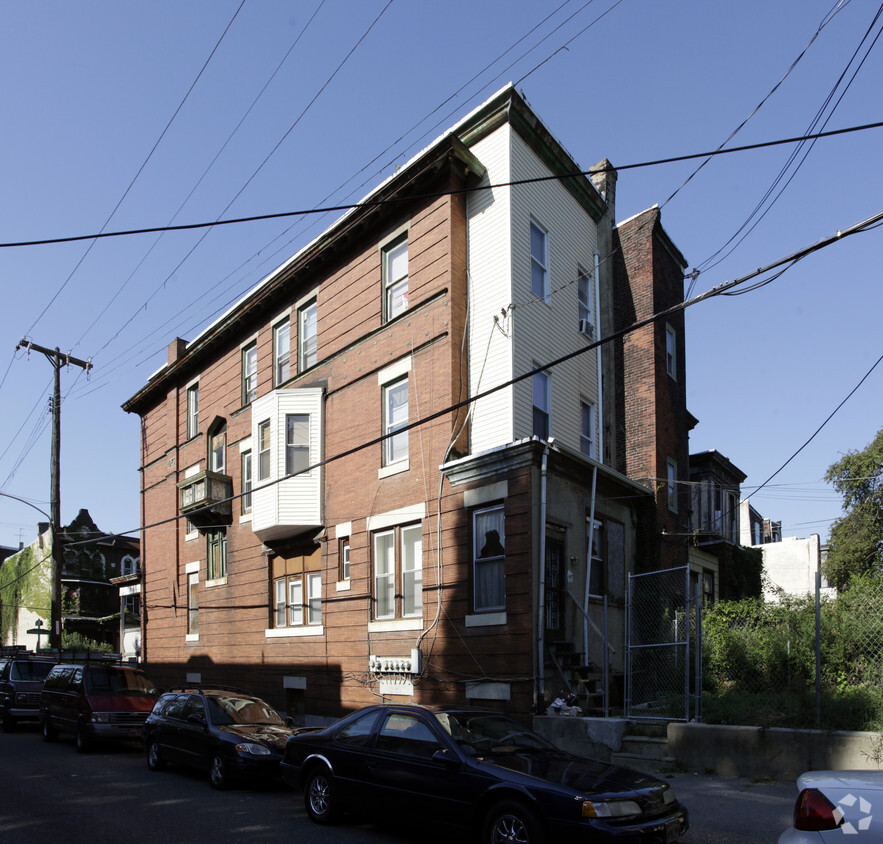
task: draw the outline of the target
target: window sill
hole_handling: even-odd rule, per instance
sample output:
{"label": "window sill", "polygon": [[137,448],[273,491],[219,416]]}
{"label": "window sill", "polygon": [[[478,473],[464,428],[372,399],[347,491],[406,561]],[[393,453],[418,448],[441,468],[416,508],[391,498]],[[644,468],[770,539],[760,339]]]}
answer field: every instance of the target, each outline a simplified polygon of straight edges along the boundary
{"label": "window sill", "polygon": [[350,591],[351,587],[351,580],[342,580],[336,582],[336,591],[340,592],[345,591]]}
{"label": "window sill", "polygon": [[419,630],[423,630],[423,620],[421,616],[417,618],[408,618],[370,621],[368,625],[368,632],[389,632]]}
{"label": "window sill", "polygon": [[186,642],[199,642],[199,634],[186,634],[185,639]]}
{"label": "window sill", "polygon": [[207,580],[204,585],[208,588],[209,587],[219,586],[222,585],[226,585],[228,580],[227,576],[211,580]]}
{"label": "window sill", "polygon": [[389,476],[400,473],[405,472],[409,470],[409,459],[405,459],[381,468],[378,471],[378,478],[382,479]]}
{"label": "window sill", "polygon": [[284,638],[314,636],[324,636],[324,625],[305,625],[301,627],[273,628],[269,628],[265,630],[265,638]]}
{"label": "window sill", "polygon": [[197,539],[199,535],[198,531],[194,532],[185,534],[185,541],[192,541]]}
{"label": "window sill", "polygon": [[499,625],[503,625],[507,623],[507,614],[505,610],[500,612],[493,612],[470,615],[465,616],[465,625],[467,628],[474,627],[481,627]]}
{"label": "window sill", "polygon": [[251,522],[253,518],[253,514],[250,512],[241,515],[239,520],[240,524],[247,523]]}

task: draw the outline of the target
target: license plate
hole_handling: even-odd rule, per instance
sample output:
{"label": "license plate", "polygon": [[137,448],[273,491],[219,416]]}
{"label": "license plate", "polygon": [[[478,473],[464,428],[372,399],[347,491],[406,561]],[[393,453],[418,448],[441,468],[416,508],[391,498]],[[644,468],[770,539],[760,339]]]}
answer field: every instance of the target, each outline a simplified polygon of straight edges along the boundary
{"label": "license plate", "polygon": [[666,840],[667,844],[674,842],[680,837],[681,829],[680,822],[676,820],[666,822],[665,826]]}

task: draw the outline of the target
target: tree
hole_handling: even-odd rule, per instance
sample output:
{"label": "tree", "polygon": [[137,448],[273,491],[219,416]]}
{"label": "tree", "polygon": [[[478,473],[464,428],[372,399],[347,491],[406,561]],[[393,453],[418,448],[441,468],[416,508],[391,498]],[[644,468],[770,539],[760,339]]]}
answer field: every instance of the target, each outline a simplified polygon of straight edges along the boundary
{"label": "tree", "polygon": [[871,573],[880,576],[883,572],[883,428],[864,450],[847,452],[840,460],[829,467],[825,477],[843,497],[844,515],[832,524],[830,539],[830,550],[824,566],[824,574],[839,588],[844,587],[853,575]]}

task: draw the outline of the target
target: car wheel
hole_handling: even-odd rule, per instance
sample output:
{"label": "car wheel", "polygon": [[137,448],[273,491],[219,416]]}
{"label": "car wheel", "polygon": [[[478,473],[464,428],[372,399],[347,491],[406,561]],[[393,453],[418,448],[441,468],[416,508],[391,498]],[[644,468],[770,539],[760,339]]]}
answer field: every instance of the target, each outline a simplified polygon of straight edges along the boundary
{"label": "car wheel", "polygon": [[92,747],[92,740],[85,726],[81,724],[77,729],[75,737],[75,745],[78,753],[87,753],[91,751]]}
{"label": "car wheel", "polygon": [[223,759],[220,755],[216,754],[211,759],[209,770],[209,779],[211,787],[217,790],[223,790],[229,787],[230,780],[226,765]]}
{"label": "car wheel", "polygon": [[481,844],[544,844],[546,837],[543,827],[536,813],[529,807],[515,800],[507,800],[496,804],[486,815],[481,837]]}
{"label": "car wheel", "polygon": [[305,781],[304,796],[305,808],[310,818],[317,824],[326,825],[332,824],[338,819],[340,812],[338,804],[337,791],[332,775],[326,767],[321,766],[312,770]]}
{"label": "car wheel", "polygon": [[151,740],[148,745],[147,752],[147,762],[148,768],[152,771],[162,771],[166,766],[166,762],[161,758],[160,749],[157,741]]}
{"label": "car wheel", "polygon": [[43,741],[48,742],[53,742],[57,740],[58,736],[57,730],[53,727],[51,725],[47,717],[42,720],[42,727],[41,729]]}

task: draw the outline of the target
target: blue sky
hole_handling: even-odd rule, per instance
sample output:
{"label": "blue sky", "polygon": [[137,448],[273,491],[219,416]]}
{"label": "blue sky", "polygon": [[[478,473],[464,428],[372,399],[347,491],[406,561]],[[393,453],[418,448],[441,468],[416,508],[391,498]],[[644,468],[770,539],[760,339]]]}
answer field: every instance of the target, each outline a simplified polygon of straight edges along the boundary
{"label": "blue sky", "polygon": [[[799,135],[883,121],[883,56],[876,4],[822,0],[660,3],[656,0],[450,1],[442,6],[408,0],[206,0],[136,3],[48,1],[5,5],[0,42],[3,116],[0,242],[7,243],[306,209],[355,201],[442,131],[506,83],[512,81],[584,169],[606,157],[619,167],[716,149],[763,103],[730,143],[732,147]],[[32,541],[49,499],[51,365],[42,355],[13,351],[22,337],[93,362],[89,377],[73,366],[62,370],[62,521],[68,522],[85,506],[103,531],[129,531],[139,526],[139,421],[119,408],[166,359],[166,348],[175,335],[190,339],[335,217],[316,215],[194,231],[0,249],[0,491],[31,503],[0,497],[0,546]],[[691,437],[691,451],[718,449],[748,475],[742,493],[751,493],[793,456],[883,355],[879,326],[879,229],[822,249],[761,289],[700,303],[687,311],[688,408],[700,420]],[[698,274],[692,295],[754,271],[878,212],[883,204],[880,154],[883,128],[820,140],[773,186],[796,147],[783,146],[716,157],[695,174],[699,161],[622,170],[615,204],[619,220],[659,203],[665,228]],[[826,535],[841,501],[821,478],[844,451],[864,448],[881,425],[882,364],[787,467],[750,500],[763,515],[782,521],[785,536]]]}

